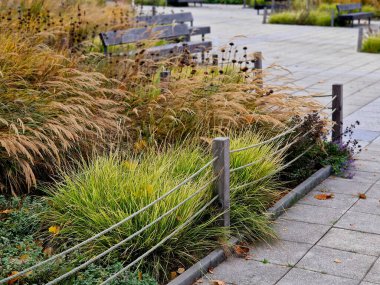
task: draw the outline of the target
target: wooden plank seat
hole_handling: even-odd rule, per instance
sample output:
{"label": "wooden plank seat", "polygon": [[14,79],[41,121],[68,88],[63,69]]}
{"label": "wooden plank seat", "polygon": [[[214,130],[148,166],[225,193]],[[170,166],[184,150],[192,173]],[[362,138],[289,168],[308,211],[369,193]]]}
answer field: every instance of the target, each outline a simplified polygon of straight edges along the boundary
{"label": "wooden plank seat", "polygon": [[181,4],[186,3],[193,3],[194,5],[195,7],[198,2],[202,8],[204,0],[177,0],[177,2]]}
{"label": "wooden plank seat", "polygon": [[166,25],[176,23],[184,24],[189,22],[190,28],[189,28],[191,36],[200,35],[202,36],[202,40],[204,40],[206,34],[208,34],[211,32],[211,28],[208,26],[200,26],[194,27],[193,25],[194,19],[192,13],[188,12],[183,13],[165,14],[160,15],[148,16],[139,16],[135,18],[135,22],[139,24],[143,24],[147,26],[158,25]]}
{"label": "wooden plank seat", "polygon": [[135,28],[126,30],[117,30],[100,33],[100,38],[104,48],[104,53],[108,55],[108,49],[110,46],[114,46],[126,44],[138,43],[147,40],[166,40],[171,41],[175,40],[184,41],[181,43],[171,43],[146,49],[146,54],[155,54],[160,56],[175,55],[178,53],[183,52],[185,49],[192,53],[204,52],[212,48],[212,43],[207,41],[197,42],[190,42],[190,30],[186,24],[175,24],[171,25],[139,28]]}
{"label": "wooden plank seat", "polygon": [[346,21],[350,22],[352,27],[354,26],[354,20],[358,20],[359,25],[360,24],[360,20],[363,19],[368,20],[368,24],[370,25],[371,19],[373,17],[373,13],[367,12],[362,12],[362,4],[360,3],[357,3],[353,4],[340,4],[336,5],[338,12],[338,21],[345,23]]}

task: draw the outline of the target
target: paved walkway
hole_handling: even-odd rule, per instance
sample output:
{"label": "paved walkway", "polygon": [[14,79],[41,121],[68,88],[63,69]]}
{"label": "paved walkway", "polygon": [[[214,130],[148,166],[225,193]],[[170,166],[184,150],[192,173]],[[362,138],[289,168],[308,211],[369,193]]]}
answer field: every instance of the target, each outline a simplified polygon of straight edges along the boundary
{"label": "paved walkway", "polygon": [[[280,240],[270,245],[260,244],[251,247],[252,261],[241,258],[230,258],[215,269],[213,274],[204,279],[203,284],[207,284],[207,279],[220,279],[228,284],[245,285],[311,285],[318,284],[329,285],[380,284],[380,111],[380,55],[360,53],[356,52],[358,28],[341,28],[294,26],[261,24],[262,16],[257,16],[255,11],[237,6],[207,5],[201,8],[182,8],[193,13],[196,26],[210,25],[212,33],[208,38],[213,41],[214,46],[220,46],[232,41],[241,46],[247,46],[250,51],[263,51],[265,65],[276,63],[292,71],[293,82],[311,92],[329,94],[333,83],[344,83],[344,113],[346,126],[357,120],[362,123],[355,132],[355,136],[365,148],[358,158],[356,175],[351,180],[334,177],[328,179],[290,209],[275,224]],[[314,194],[326,191],[335,195],[333,199],[323,201],[315,199]],[[358,193],[365,193],[368,199],[358,199]],[[175,13],[183,9],[174,8]],[[166,14],[172,9],[167,8]]]}
{"label": "paved walkway", "polygon": [[[195,25],[211,25],[212,33],[209,37],[215,46],[222,45],[232,40],[240,46],[248,46],[250,51],[263,51],[266,65],[277,63],[293,72],[294,83],[312,92],[330,93],[331,83],[344,83],[344,105],[345,125],[358,120],[362,123],[354,134],[365,147],[362,154],[358,157],[356,174],[352,180],[334,177],[329,178],[293,207],[277,221],[275,226],[281,239],[272,245],[258,244],[251,248],[252,260],[246,260],[242,258],[230,258],[215,269],[213,274],[204,279],[220,279],[228,284],[247,285],[288,285],[307,284],[341,285],[359,284],[363,285],[380,284],[380,111],[380,55],[356,53],[357,28],[340,28],[273,25],[261,25],[262,18],[250,9],[243,9],[239,6],[205,6],[201,8],[184,8],[183,10],[192,12],[195,18]],[[335,198],[323,201],[313,198],[320,191],[334,192]],[[358,193],[365,193],[368,199],[358,199]]]}

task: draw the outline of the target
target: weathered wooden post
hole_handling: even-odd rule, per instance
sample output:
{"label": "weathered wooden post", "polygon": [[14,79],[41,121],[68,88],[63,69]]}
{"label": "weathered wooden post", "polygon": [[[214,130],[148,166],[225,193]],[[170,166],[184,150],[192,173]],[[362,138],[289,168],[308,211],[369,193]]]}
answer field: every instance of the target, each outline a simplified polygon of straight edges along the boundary
{"label": "weathered wooden post", "polygon": [[332,105],[332,120],[334,124],[332,130],[332,140],[333,142],[342,143],[343,125],[343,85],[341,84],[334,84],[332,87],[332,95],[334,99],[333,98]]}
{"label": "weathered wooden post", "polygon": [[331,27],[334,27],[335,23],[335,9],[332,9],[331,12]]}
{"label": "weathered wooden post", "polygon": [[230,226],[230,141],[228,137],[219,137],[214,139],[212,145],[212,149],[213,157],[216,159],[213,164],[214,175],[217,177],[215,190],[215,194],[219,195],[219,202],[221,206],[221,210],[223,213],[223,226],[228,227]]}
{"label": "weathered wooden post", "polygon": [[218,54],[212,54],[212,64],[213,66],[217,66],[218,64]]}
{"label": "weathered wooden post", "polygon": [[263,23],[264,24],[268,23],[267,22],[267,20],[268,12],[267,7],[264,7]]}
{"label": "weathered wooden post", "polygon": [[160,73],[160,78],[161,82],[166,81],[168,81],[170,77],[171,72],[169,71],[171,70],[165,70],[161,72]]}
{"label": "weathered wooden post", "polygon": [[358,36],[357,51],[360,52],[362,51],[363,37],[363,32],[364,34],[363,27],[360,27],[359,29]]}
{"label": "weathered wooden post", "polygon": [[262,64],[262,52],[255,52],[254,55],[254,64],[255,72],[258,84],[261,89],[263,86],[263,81]]}

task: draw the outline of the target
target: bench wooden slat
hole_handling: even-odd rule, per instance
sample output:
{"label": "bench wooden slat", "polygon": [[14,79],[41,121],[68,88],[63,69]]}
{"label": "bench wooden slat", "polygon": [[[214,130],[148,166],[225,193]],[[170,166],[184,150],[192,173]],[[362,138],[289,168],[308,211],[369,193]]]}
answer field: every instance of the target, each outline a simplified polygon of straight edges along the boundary
{"label": "bench wooden slat", "polygon": [[338,12],[345,11],[351,11],[360,10],[362,9],[362,5],[360,3],[357,3],[353,4],[338,4],[337,6]]}
{"label": "bench wooden slat", "polygon": [[208,41],[202,41],[200,42],[189,42],[179,43],[169,44],[162,46],[153,47],[146,50],[146,54],[151,56],[154,57],[159,57],[171,55],[177,55],[181,54],[186,48],[190,53],[199,53],[211,50],[212,46],[212,42]]}
{"label": "bench wooden slat", "polygon": [[126,30],[108,31],[110,32],[100,33],[100,37],[104,46],[111,46],[131,43],[135,43],[141,41],[149,39],[170,39],[184,37],[188,37],[190,33],[188,26],[185,24],[180,24],[176,25],[162,26],[157,26],[150,28],[135,28]]}
{"label": "bench wooden slat", "polygon": [[150,16],[138,16],[135,18],[136,22],[142,22],[146,24],[147,25],[163,25],[175,23],[184,23],[188,22],[192,23],[194,20],[192,14],[193,13],[187,12],[183,13],[167,14],[160,15]]}
{"label": "bench wooden slat", "polygon": [[203,35],[211,33],[211,28],[208,26],[201,26],[199,27],[192,27],[189,29],[190,33],[190,35]]}

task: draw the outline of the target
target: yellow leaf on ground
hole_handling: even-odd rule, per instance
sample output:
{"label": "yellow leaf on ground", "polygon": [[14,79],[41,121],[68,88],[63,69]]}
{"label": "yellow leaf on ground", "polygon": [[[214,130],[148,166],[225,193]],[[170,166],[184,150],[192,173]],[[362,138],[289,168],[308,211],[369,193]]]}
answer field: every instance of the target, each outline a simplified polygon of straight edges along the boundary
{"label": "yellow leaf on ground", "polygon": [[29,255],[28,254],[24,254],[20,256],[19,259],[20,260],[23,262],[24,262],[29,259]]}
{"label": "yellow leaf on ground", "polygon": [[185,268],[181,267],[179,269],[178,267],[177,273],[180,274],[184,273],[185,272]]}
{"label": "yellow leaf on ground", "polygon": [[60,227],[58,226],[52,226],[50,227],[49,227],[48,231],[53,234],[56,235],[59,233],[60,229]]}
{"label": "yellow leaf on ground", "polygon": [[143,280],[143,276],[141,271],[138,272],[138,277],[139,281],[142,281]]}
{"label": "yellow leaf on ground", "polygon": [[343,262],[339,259],[335,259],[334,262],[337,263],[341,263]]}

